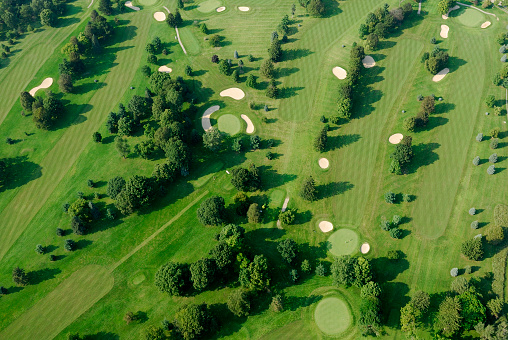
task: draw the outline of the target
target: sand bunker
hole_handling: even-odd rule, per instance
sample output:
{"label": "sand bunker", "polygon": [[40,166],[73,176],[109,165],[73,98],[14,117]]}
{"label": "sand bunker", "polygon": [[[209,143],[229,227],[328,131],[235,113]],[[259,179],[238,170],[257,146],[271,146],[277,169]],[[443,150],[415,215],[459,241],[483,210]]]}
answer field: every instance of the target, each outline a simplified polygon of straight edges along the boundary
{"label": "sand bunker", "polygon": [[30,95],[34,96],[36,92],[40,89],[44,89],[48,88],[52,85],[53,81],[53,78],[49,77],[47,78],[45,78],[39,86],[33,88],[29,91]]}
{"label": "sand bunker", "polygon": [[155,12],[154,15],[155,20],[158,21],[165,21],[166,19],[166,14],[163,12]]}
{"label": "sand bunker", "polygon": [[449,14],[449,13],[460,8],[460,6],[459,5],[455,5],[455,6],[449,9],[447,13],[448,14],[444,14],[443,13],[442,18],[446,20],[447,18],[448,20]]}
{"label": "sand bunker", "polygon": [[221,12],[225,10],[227,8],[223,6],[220,7],[219,6],[216,10],[217,12]]}
{"label": "sand bunker", "polygon": [[132,5],[132,1],[127,1],[126,3],[125,1],[125,6],[132,9],[136,11],[139,11],[140,9],[141,8]]}
{"label": "sand bunker", "polygon": [[398,134],[393,134],[393,135],[389,137],[389,142],[392,144],[397,144],[401,142],[403,138],[403,135],[400,133],[396,133]]}
{"label": "sand bunker", "polygon": [[172,71],[172,69],[164,65],[164,66],[159,67],[158,71],[160,72],[167,73],[171,73]]}
{"label": "sand bunker", "polygon": [[211,128],[211,124],[210,119],[211,114],[219,110],[221,106],[217,105],[213,105],[215,106],[212,106],[206,110],[205,111],[202,116],[202,126],[205,131],[209,130]]}
{"label": "sand bunker", "polygon": [[367,55],[367,56],[364,57],[362,61],[364,67],[367,68],[371,68],[375,66],[375,62],[373,58],[372,57]]}
{"label": "sand bunker", "polygon": [[488,27],[492,24],[491,23],[490,21],[487,21],[483,23],[480,27],[483,29]]}
{"label": "sand bunker", "polygon": [[347,76],[347,71],[340,67],[334,67],[332,70],[333,74],[339,79],[345,79]]}
{"label": "sand bunker", "polygon": [[329,167],[329,163],[328,159],[324,158],[320,158],[318,162],[319,166],[323,169],[327,169]]}
{"label": "sand bunker", "polygon": [[446,25],[441,25],[440,37],[441,36],[443,38],[448,38],[449,27]]}
{"label": "sand bunker", "polygon": [[240,100],[244,98],[245,94],[241,89],[237,88],[228,88],[230,89],[223,90],[220,94],[221,97],[230,97],[236,100]]}
{"label": "sand bunker", "polygon": [[319,223],[319,227],[322,232],[326,232],[325,233],[330,231],[333,230],[333,224],[330,222],[326,221],[322,221]]}
{"label": "sand bunker", "polygon": [[367,254],[370,250],[370,245],[367,243],[363,243],[360,248],[361,253],[363,254]]}
{"label": "sand bunker", "polygon": [[241,117],[246,123],[247,124],[246,133],[250,134],[254,132],[254,126],[252,122],[249,117],[244,114],[242,114]]}
{"label": "sand bunker", "polygon": [[250,8],[248,7],[238,7],[238,11],[239,10],[243,12],[246,12],[250,10]]}
{"label": "sand bunker", "polygon": [[437,73],[432,79],[434,82],[438,82],[444,78],[447,73],[449,73],[449,69],[447,68],[445,68]]}

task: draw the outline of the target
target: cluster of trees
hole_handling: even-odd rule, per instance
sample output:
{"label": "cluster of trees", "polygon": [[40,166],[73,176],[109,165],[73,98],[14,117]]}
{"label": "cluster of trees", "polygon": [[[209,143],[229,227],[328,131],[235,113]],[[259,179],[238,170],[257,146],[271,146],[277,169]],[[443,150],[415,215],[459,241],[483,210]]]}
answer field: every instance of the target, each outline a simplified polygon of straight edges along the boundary
{"label": "cluster of trees", "polygon": [[389,170],[390,172],[398,175],[402,175],[402,168],[410,163],[413,156],[412,143],[412,137],[407,135],[403,137],[401,142],[395,146],[395,150],[390,156],[391,160],[392,159]]}
{"label": "cluster of trees", "polygon": [[433,95],[429,96],[423,97],[421,104],[421,107],[419,111],[416,116],[405,118],[403,122],[403,129],[409,132],[414,132],[417,127],[423,128],[427,125],[429,118],[430,114],[435,113],[435,99]]}
{"label": "cluster of trees", "polygon": [[504,65],[500,71],[495,74],[493,80],[493,84],[497,86],[503,86],[504,88],[508,88],[508,65]]}
{"label": "cluster of trees", "polygon": [[448,53],[442,50],[437,46],[435,46],[431,53],[425,52],[422,57],[421,62],[424,63],[426,69],[432,74],[437,74],[438,72],[446,67],[449,59]]}
{"label": "cluster of trees", "polygon": [[438,10],[439,14],[443,15],[448,14],[449,9],[454,6],[455,2],[456,1],[450,0],[440,0],[438,4]]}
{"label": "cluster of trees", "polygon": [[[306,9],[309,14],[315,17],[320,17],[324,16],[326,12],[326,8],[325,3],[321,0],[299,0],[299,4]],[[295,11],[295,7],[294,6],[292,10],[293,16]]]}
{"label": "cluster of trees", "polygon": [[362,40],[365,39],[366,43],[366,47],[372,50],[376,49],[379,40],[387,37],[390,32],[398,28],[402,23],[412,12],[412,7],[411,3],[407,2],[403,6],[389,11],[389,5],[385,4],[372,13],[372,12],[367,15],[366,22],[360,25],[359,32],[359,36]]}
{"label": "cluster of trees", "polygon": [[313,145],[315,150],[319,152],[323,152],[326,150],[328,138],[327,132],[328,134],[329,127],[326,123],[316,137]]}
{"label": "cluster of trees", "polygon": [[177,9],[174,14],[169,12],[166,18],[166,23],[171,27],[175,28],[182,24],[183,22],[183,20],[180,13],[178,9]]}
{"label": "cluster of trees", "polygon": [[349,71],[348,76],[346,80],[339,88],[340,96],[338,100],[338,105],[337,109],[338,113],[338,117],[334,120],[338,121],[338,118],[343,118],[348,119],[351,117],[353,106],[353,98],[354,92],[359,81],[361,77],[362,60],[365,56],[364,48],[354,43],[350,53]]}
{"label": "cluster of trees", "polygon": [[[164,48],[161,39],[157,36],[153,38],[151,42],[146,45],[146,50],[149,54],[147,57],[147,62],[150,64],[157,64],[158,59],[156,55],[162,53],[163,55],[167,55],[168,54],[168,50]],[[146,65],[142,67],[142,71],[145,76],[149,77],[151,75],[151,71],[150,66]]]}
{"label": "cluster of trees", "polygon": [[33,114],[33,120],[37,128],[47,130],[51,129],[60,116],[64,113],[64,106],[61,100],[57,98],[50,90],[47,90],[44,99],[40,96],[34,98],[28,91],[21,92],[20,99],[21,104],[24,110]]}
{"label": "cluster of trees", "polygon": [[381,229],[385,231],[389,232],[390,236],[395,239],[400,239],[402,236],[402,232],[398,227],[400,224],[402,220],[401,216],[397,215],[394,215],[391,221],[387,220],[384,216],[381,220]]}
{"label": "cluster of trees", "polygon": [[241,167],[237,167],[231,170],[231,182],[234,187],[240,191],[255,191],[261,188],[261,182],[260,178],[259,169],[255,165],[251,163],[248,169]]}

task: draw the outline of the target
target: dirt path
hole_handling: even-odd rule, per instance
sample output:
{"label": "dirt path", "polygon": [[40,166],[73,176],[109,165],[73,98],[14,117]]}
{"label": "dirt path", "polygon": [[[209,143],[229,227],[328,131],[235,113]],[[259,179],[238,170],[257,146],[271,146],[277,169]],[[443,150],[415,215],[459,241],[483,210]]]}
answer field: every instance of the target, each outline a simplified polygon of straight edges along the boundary
{"label": "dirt path", "polygon": [[463,6],[472,8],[477,10],[487,15],[489,15],[493,16],[497,18],[497,20],[499,20],[495,14],[484,11],[474,6],[466,4],[459,2],[455,2],[458,4]]}
{"label": "dirt path", "polygon": [[178,29],[179,28],[175,27],[176,32],[178,41],[184,53],[187,54],[187,52],[180,38]]}

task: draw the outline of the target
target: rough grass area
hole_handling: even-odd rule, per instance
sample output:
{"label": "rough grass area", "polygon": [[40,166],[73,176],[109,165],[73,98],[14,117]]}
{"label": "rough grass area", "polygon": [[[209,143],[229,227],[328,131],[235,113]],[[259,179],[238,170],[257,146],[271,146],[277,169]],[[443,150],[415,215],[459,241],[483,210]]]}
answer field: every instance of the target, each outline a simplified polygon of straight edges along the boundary
{"label": "rough grass area", "polygon": [[350,229],[343,228],[338,230],[330,236],[328,240],[329,244],[329,250],[332,254],[336,256],[345,255],[349,255],[354,253],[358,251],[358,245],[359,247],[358,238],[358,234],[354,231]]}
{"label": "rough grass area", "polygon": [[314,315],[315,321],[321,331],[328,335],[337,335],[343,332],[349,328],[352,322],[352,318],[351,313],[346,303],[341,299],[337,297],[327,297],[320,301],[316,307]]}

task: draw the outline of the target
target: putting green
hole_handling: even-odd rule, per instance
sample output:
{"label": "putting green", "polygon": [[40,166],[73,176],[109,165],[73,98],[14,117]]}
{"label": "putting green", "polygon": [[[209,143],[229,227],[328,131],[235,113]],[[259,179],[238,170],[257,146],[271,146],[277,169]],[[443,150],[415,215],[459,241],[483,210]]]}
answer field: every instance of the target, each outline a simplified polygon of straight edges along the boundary
{"label": "putting green", "polygon": [[319,302],[314,313],[314,318],[316,323],[320,330],[328,335],[337,335],[345,331],[350,327],[352,320],[351,313],[346,303],[342,299],[335,297],[328,297]]}
{"label": "putting green", "polygon": [[223,132],[232,135],[234,135],[240,132],[241,126],[240,120],[235,116],[231,114],[226,114],[219,117],[218,122],[218,129]]}
{"label": "putting green", "polygon": [[211,12],[222,5],[221,1],[217,0],[207,0],[199,4],[198,11],[205,13]]}
{"label": "putting green", "polygon": [[345,255],[349,255],[353,253],[358,250],[358,236],[356,232],[352,230],[348,229],[339,229],[329,237],[328,241],[330,246],[329,250],[333,255],[338,256]]}
{"label": "putting green", "polygon": [[484,15],[480,12],[476,10],[470,8],[466,8],[465,10],[460,13],[457,17],[458,21],[464,25],[470,27],[477,27],[479,28],[482,23],[486,21]]}
{"label": "putting green", "polygon": [[156,0],[136,0],[134,1],[140,4],[145,6],[149,6],[153,5],[158,1]]}

